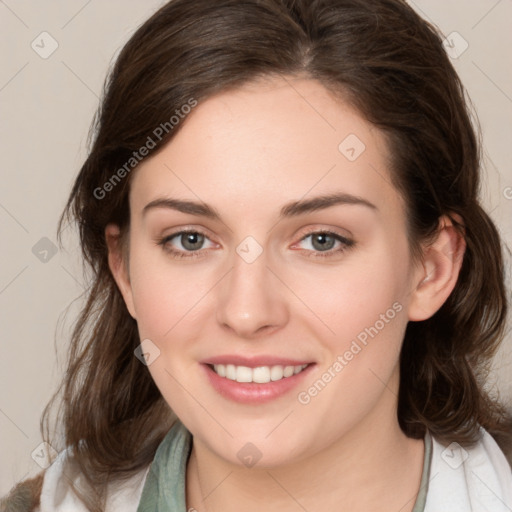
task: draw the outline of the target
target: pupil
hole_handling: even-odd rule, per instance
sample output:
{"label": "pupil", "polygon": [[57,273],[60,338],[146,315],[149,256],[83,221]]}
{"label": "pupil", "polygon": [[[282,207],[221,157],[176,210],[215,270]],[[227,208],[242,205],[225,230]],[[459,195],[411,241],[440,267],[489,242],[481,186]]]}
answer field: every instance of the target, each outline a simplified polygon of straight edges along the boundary
{"label": "pupil", "polygon": [[202,241],[201,238],[203,236],[198,233],[188,233],[184,235],[185,237],[185,241],[183,244],[184,247],[188,249],[196,249],[199,248],[195,246],[199,245],[200,246]]}
{"label": "pupil", "polygon": [[[334,244],[334,239],[328,235],[326,234],[317,234],[313,239],[313,245],[315,245],[315,243],[319,244],[317,248],[321,249],[322,250],[327,250],[332,248]],[[326,240],[330,238],[330,241]]]}

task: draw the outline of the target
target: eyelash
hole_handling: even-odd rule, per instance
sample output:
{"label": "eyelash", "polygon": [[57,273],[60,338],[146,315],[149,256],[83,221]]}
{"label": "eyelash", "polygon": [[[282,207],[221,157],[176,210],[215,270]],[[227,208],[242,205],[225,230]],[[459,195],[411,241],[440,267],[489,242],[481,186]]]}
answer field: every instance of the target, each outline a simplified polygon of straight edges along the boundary
{"label": "eyelash", "polygon": [[[313,235],[327,235],[333,238],[342,244],[338,249],[331,249],[327,251],[312,251],[306,250],[309,254],[306,256],[312,258],[326,258],[333,257],[342,253],[356,245],[354,241],[337,234],[337,233],[325,230],[314,230],[306,234],[300,239],[299,243]],[[163,247],[175,259],[203,257],[202,250],[194,251],[184,251],[172,249],[167,245],[171,240],[184,234],[198,234],[203,236],[208,239],[208,236],[200,230],[183,230],[167,236],[158,240],[157,244]]]}

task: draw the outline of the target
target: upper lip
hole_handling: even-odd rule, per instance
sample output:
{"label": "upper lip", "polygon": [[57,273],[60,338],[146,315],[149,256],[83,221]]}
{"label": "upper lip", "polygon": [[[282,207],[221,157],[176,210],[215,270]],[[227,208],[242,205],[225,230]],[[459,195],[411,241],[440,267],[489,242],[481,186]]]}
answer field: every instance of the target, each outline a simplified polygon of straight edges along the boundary
{"label": "upper lip", "polygon": [[251,368],[266,366],[295,366],[309,364],[313,361],[286,358],[269,355],[254,356],[250,357],[237,355],[219,355],[200,361],[201,363],[213,365],[222,364],[231,364],[237,366],[245,366]]}

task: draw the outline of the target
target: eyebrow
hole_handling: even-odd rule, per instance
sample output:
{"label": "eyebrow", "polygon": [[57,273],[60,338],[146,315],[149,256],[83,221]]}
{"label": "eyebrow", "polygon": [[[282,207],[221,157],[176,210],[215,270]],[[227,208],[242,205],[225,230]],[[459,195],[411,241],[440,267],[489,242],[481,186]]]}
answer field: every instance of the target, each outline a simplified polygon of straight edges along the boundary
{"label": "eyebrow", "polygon": [[[316,197],[305,200],[293,201],[283,206],[280,211],[280,219],[299,216],[314,211],[326,209],[338,205],[360,205],[376,211],[378,210],[377,206],[365,199],[360,197],[345,193],[335,193]],[[194,201],[177,199],[166,197],[155,199],[146,205],[142,211],[143,217],[150,210],[159,208],[172,209],[184,213],[198,216],[202,216],[214,220],[222,220],[219,212],[208,204]]]}

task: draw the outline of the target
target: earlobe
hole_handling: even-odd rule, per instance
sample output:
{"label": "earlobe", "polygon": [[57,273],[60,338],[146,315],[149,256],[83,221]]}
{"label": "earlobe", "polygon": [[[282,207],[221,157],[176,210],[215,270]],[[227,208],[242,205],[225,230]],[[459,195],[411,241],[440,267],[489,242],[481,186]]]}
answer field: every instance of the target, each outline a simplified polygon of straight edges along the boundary
{"label": "earlobe", "polygon": [[108,261],[110,270],[123,297],[124,301],[131,316],[135,319],[136,317],[130,280],[129,275],[128,267],[125,254],[123,252],[119,227],[114,224],[108,224],[105,229],[105,237],[108,250]]}
{"label": "earlobe", "polygon": [[[415,278],[415,284],[409,306],[409,320],[416,321],[426,320],[435,314],[449,297],[457,282],[461,267],[466,246],[464,236],[454,227],[452,222],[446,215],[440,219],[437,235],[434,242],[425,247],[422,265],[418,267]],[[463,220],[454,215],[455,220],[461,224]]]}

